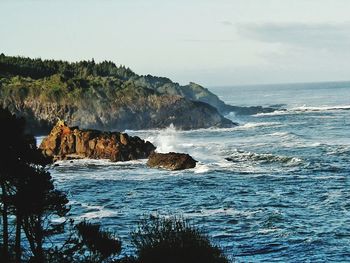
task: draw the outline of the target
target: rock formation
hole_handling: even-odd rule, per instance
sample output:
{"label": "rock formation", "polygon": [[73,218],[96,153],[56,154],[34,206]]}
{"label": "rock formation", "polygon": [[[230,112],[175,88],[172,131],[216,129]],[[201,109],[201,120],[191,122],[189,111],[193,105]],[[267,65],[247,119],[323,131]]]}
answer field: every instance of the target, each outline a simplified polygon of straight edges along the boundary
{"label": "rock formation", "polygon": [[172,152],[168,153],[156,153],[154,152],[150,154],[147,164],[149,167],[158,168],[164,168],[170,170],[181,170],[185,169],[194,168],[196,165],[196,161],[190,155],[182,153],[176,153]]}
{"label": "rock formation", "polygon": [[68,127],[64,121],[58,121],[49,134],[42,142],[39,148],[41,149],[44,155],[53,158],[53,160],[90,158],[97,159],[108,159],[112,161],[125,161],[146,158],[155,150],[155,146],[149,142],[143,140],[138,137],[133,137],[129,136],[125,133],[115,132],[103,132],[95,130],[81,130],[77,127]]}

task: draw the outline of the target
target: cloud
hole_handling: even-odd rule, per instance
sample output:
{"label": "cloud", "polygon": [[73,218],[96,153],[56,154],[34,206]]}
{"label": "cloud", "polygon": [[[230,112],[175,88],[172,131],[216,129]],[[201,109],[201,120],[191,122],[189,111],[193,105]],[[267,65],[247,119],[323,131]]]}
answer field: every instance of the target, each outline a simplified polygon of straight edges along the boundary
{"label": "cloud", "polygon": [[267,23],[269,24],[241,24],[237,25],[238,33],[242,36],[263,42],[272,43],[277,43],[296,47],[325,49],[331,51],[339,51],[339,49],[349,49],[350,45],[350,23],[334,24],[329,24],[327,23],[321,24],[286,23],[282,24]]}
{"label": "cloud", "polygon": [[207,43],[231,43],[235,41],[231,39],[182,39],[183,42],[190,42]]}
{"label": "cloud", "polygon": [[225,26],[231,26],[234,24],[232,22],[225,20],[223,21],[220,22],[220,23]]}

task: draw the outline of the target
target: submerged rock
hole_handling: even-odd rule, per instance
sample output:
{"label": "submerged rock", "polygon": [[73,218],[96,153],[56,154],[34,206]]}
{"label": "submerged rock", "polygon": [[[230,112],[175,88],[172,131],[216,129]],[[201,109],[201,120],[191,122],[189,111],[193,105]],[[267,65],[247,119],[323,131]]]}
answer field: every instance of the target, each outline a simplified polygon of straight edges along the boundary
{"label": "submerged rock", "polygon": [[39,148],[41,149],[44,155],[53,158],[53,160],[90,158],[95,159],[108,159],[112,161],[125,161],[146,158],[157,148],[152,143],[143,140],[136,136],[134,137],[126,135],[128,134],[117,132],[104,132],[96,130],[81,130],[77,127],[68,127],[64,121],[58,121],[49,134],[42,142]]}
{"label": "submerged rock", "polygon": [[197,161],[193,159],[190,155],[182,153],[176,153],[172,152],[166,153],[156,153],[154,152],[150,154],[147,164],[149,167],[160,168],[164,168],[170,170],[181,170],[186,169],[193,168],[197,165],[196,164]]}

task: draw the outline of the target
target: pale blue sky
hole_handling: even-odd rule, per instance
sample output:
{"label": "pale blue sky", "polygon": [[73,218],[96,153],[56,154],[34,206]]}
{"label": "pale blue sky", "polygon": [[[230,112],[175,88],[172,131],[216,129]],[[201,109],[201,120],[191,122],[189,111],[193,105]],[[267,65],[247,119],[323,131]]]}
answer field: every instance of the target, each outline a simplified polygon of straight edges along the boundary
{"label": "pale blue sky", "polygon": [[169,77],[173,80],[185,84],[192,81],[209,86],[239,84],[341,80],[350,80],[350,0],[199,0],[180,0],[176,1],[156,0],[114,0],[65,0],[46,1],[34,0],[0,0],[0,52],[11,55],[61,59],[72,61],[94,58],[96,62],[107,59],[128,66],[139,74],[150,74]]}

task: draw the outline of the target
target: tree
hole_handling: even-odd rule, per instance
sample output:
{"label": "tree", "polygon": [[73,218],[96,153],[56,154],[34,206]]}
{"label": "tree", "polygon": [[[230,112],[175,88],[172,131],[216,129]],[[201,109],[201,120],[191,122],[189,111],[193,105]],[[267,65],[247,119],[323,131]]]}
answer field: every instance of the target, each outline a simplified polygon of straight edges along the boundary
{"label": "tree", "polygon": [[8,215],[11,204],[11,202],[16,191],[14,185],[15,178],[18,174],[18,169],[20,165],[25,163],[26,160],[31,160],[38,156],[34,149],[33,140],[28,136],[24,134],[24,130],[25,124],[24,119],[17,118],[8,111],[0,108],[0,120],[2,127],[0,130],[0,138],[4,139],[1,148],[0,146],[1,165],[0,165],[1,205],[2,220],[3,224],[2,228],[3,248],[2,255],[6,261],[9,256],[9,228]]}
{"label": "tree", "polygon": [[[48,262],[57,263],[86,262],[84,263],[118,262],[113,259],[113,256],[118,255],[121,250],[121,243],[112,232],[102,230],[100,224],[93,224],[86,221],[83,221],[74,226],[74,221],[70,219],[70,231],[66,233],[66,239],[64,243],[60,248],[56,247],[48,252]],[[124,262],[135,262],[133,261],[121,261]]]}
{"label": "tree", "polygon": [[50,175],[43,166],[51,161],[45,158],[37,148],[35,138],[32,136],[25,134],[25,124],[24,120],[13,115],[1,108],[0,111],[0,121],[3,127],[0,131],[1,138],[5,138],[4,142],[0,150],[0,154],[3,158],[0,167],[0,176],[1,194],[0,198],[3,222],[2,231],[3,246],[1,258],[5,261],[10,261],[9,244],[10,239],[9,232],[9,214],[14,215],[16,219],[14,224],[16,229],[14,237],[15,241],[14,248],[16,262],[20,262],[22,253],[21,249],[22,231],[23,229],[30,246],[31,251],[36,262],[44,262],[44,257],[43,244],[45,237],[56,233],[62,229],[62,225],[54,225],[51,220],[53,216],[64,216],[69,210],[67,206],[68,201],[65,194],[55,189]]}

